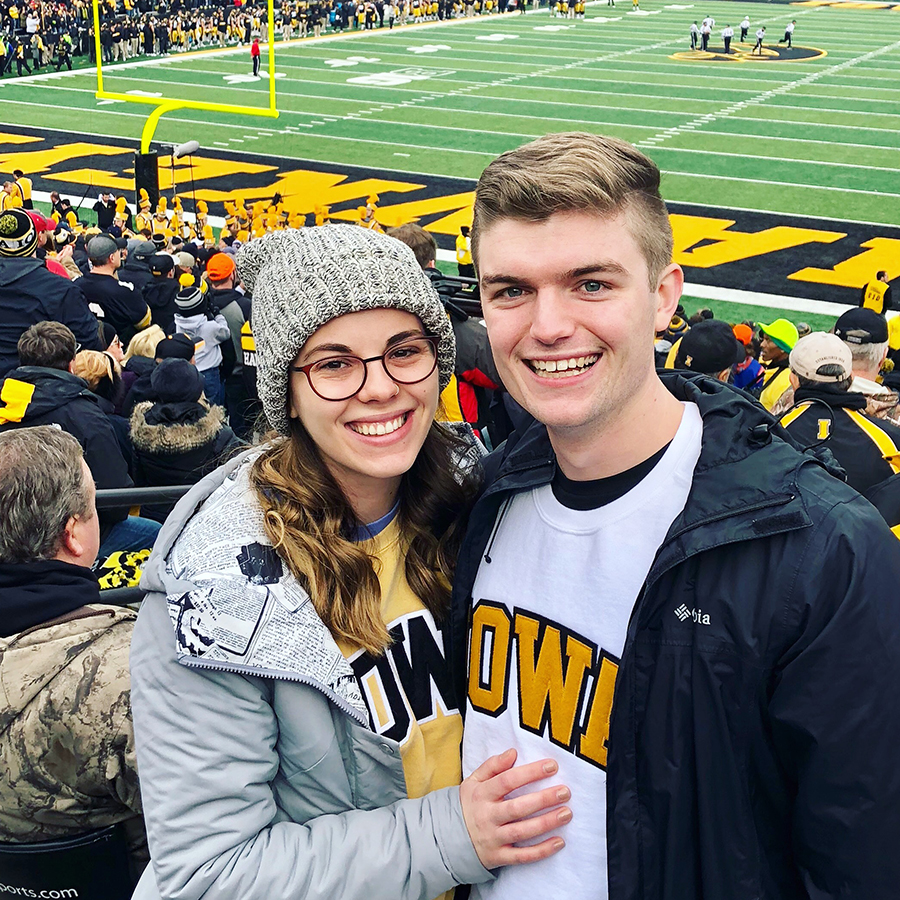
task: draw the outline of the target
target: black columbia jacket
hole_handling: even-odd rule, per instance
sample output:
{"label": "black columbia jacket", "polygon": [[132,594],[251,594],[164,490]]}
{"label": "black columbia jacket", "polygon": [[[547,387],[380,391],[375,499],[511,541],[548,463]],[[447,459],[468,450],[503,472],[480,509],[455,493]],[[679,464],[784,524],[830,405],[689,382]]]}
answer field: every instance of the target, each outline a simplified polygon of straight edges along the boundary
{"label": "black columbia jacket", "polygon": [[[900,546],[876,511],[809,454],[801,454],[764,410],[721,383],[699,376],[688,379],[674,373],[661,376],[675,397],[697,403],[703,419],[702,448],[688,500],[658,551],[632,613],[618,673],[608,738],[607,805],[609,900],[894,900],[900,893],[900,702]],[[495,520],[507,497],[551,482],[557,464],[544,426],[534,424],[518,441],[514,436],[488,460],[489,480],[474,510],[457,568],[448,647],[463,696],[472,590],[479,565],[487,565]]]}

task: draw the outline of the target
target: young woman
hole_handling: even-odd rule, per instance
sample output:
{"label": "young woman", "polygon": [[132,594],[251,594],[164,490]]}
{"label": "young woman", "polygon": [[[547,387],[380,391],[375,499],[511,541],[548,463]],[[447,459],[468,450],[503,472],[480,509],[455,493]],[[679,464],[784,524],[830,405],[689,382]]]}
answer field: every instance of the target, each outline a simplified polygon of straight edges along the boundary
{"label": "young woman", "polygon": [[[392,238],[350,225],[272,233],[241,248],[237,262],[242,281],[253,294],[259,397],[277,436],[231,461],[195,486],[170,515],[143,577],[147,589],[132,648],[132,692],[142,789],[152,860],[135,898],[413,900],[449,897],[455,885],[490,880],[492,867],[542,859],[561,849],[562,840],[541,837],[558,826],[568,789],[538,784],[557,770],[550,759],[513,769],[514,752],[492,758],[460,785],[461,718],[441,634],[454,562],[473,485],[460,461],[462,447],[435,419],[439,394],[453,373],[454,334],[438,297],[409,248]],[[530,793],[507,799],[519,787]]]}

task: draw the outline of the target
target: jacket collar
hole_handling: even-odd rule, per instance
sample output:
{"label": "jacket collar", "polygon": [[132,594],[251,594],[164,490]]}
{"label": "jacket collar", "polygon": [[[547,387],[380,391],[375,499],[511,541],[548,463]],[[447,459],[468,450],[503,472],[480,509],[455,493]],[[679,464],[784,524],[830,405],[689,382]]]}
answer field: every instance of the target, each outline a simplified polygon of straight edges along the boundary
{"label": "jacket collar", "polygon": [[[801,466],[815,463],[827,468],[827,462],[811,453],[804,454],[773,417],[739,390],[705,376],[665,373],[660,376],[664,385],[677,399],[697,404],[704,424],[701,450],[687,504],[671,527],[666,542],[693,534],[698,548],[765,536],[811,524],[795,486]],[[533,489],[550,482],[556,470],[556,459],[545,426],[535,421],[518,440],[512,441],[483,497]],[[681,552],[689,556],[693,541],[679,541]]]}
{"label": "jacket collar", "polygon": [[832,408],[864,409],[866,405],[866,398],[863,394],[852,391],[840,390],[828,384],[805,386],[796,390],[794,396],[794,403],[798,404],[811,400],[817,400],[823,402]]}

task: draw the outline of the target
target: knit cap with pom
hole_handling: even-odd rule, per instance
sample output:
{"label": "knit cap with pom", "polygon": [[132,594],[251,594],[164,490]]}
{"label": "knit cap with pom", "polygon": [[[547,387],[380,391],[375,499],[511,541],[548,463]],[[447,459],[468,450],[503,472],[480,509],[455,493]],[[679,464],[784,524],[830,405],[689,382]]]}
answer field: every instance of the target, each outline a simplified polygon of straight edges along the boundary
{"label": "knit cap with pom", "polygon": [[180,289],[175,298],[175,302],[178,313],[183,316],[191,316],[205,311],[206,299],[201,289],[197,286],[193,275],[187,273],[181,275],[179,279]]}
{"label": "knit cap with pom", "polygon": [[411,249],[395,238],[351,225],[333,225],[318,229],[290,229],[274,232],[241,247],[236,258],[238,274],[253,298],[253,327],[257,357],[257,390],[269,423],[279,433],[289,435],[288,398],[289,368],[304,345],[318,328],[341,315],[370,309],[395,308],[417,315],[427,333],[438,337],[439,388],[443,389],[452,377],[455,360],[455,341],[451,323],[430,280],[419,266]]}

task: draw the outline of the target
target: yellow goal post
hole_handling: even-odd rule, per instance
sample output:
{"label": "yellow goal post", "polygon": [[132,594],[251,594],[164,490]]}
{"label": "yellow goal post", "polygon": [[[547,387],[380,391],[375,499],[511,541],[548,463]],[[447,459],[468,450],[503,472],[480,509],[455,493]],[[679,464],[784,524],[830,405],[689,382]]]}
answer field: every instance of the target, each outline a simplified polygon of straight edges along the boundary
{"label": "yellow goal post", "polygon": [[276,102],[275,60],[274,41],[274,0],[267,0],[268,40],[268,107],[257,107],[213,102],[199,101],[174,97],[152,97],[104,90],[103,82],[102,52],[100,34],[99,0],[92,0],[97,80],[96,98],[155,106],[143,128],[141,139],[141,154],[148,153],[160,117],[165,113],[181,109],[188,109],[272,118],[279,118]]}

